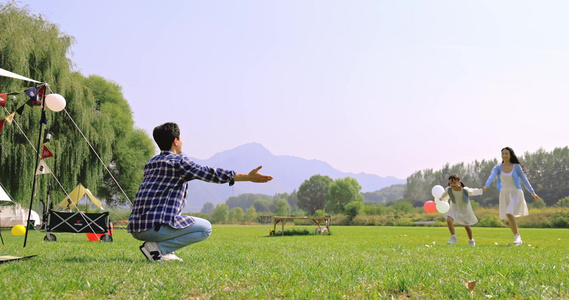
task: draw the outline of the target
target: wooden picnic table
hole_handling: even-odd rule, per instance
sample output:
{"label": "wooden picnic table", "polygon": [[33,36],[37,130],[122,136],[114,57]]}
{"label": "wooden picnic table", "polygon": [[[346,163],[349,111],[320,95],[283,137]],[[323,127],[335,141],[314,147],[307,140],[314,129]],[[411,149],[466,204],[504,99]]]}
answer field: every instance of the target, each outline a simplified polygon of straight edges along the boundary
{"label": "wooden picnic table", "polygon": [[296,220],[294,219],[303,220],[311,220],[319,227],[317,228],[321,228],[322,221],[323,222],[325,222],[325,227],[329,234],[330,230],[329,228],[330,226],[330,221],[331,217],[330,216],[318,217],[289,217],[277,216],[273,216],[273,221],[274,229],[272,230],[276,230],[276,225],[280,222],[282,225],[282,229],[281,234],[284,235],[284,227],[286,223],[290,220]]}

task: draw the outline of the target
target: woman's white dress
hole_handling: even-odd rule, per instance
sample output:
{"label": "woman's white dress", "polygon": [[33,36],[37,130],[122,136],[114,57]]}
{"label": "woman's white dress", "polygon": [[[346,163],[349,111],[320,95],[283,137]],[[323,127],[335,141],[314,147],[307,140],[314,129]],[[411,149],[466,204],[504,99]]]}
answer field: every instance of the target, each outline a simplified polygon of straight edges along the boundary
{"label": "woman's white dress", "polygon": [[509,173],[501,172],[500,173],[500,179],[502,183],[502,188],[499,194],[499,218],[505,220],[507,219],[507,213],[516,217],[525,216],[529,214],[529,213],[524,195],[523,190],[516,187],[514,180],[512,176],[513,171]]}
{"label": "woman's white dress", "polygon": [[468,193],[469,196],[473,196],[482,195],[482,189],[477,189],[465,187],[460,191],[455,191],[450,187],[441,198],[441,200],[449,198],[447,191],[452,192],[454,196],[455,202],[449,201],[450,203],[449,211],[444,215],[450,217],[454,220],[455,224],[456,223],[469,226],[477,223],[478,221],[473,211],[470,201],[468,203],[464,200],[463,193],[464,192]]}

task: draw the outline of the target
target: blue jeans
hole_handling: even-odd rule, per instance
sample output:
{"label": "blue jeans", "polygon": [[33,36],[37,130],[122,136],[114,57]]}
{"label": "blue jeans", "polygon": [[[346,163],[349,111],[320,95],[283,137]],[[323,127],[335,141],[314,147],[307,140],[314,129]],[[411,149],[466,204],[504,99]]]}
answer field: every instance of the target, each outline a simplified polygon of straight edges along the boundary
{"label": "blue jeans", "polygon": [[194,243],[200,242],[208,238],[212,231],[212,226],[209,221],[198,217],[192,217],[195,219],[195,223],[186,228],[176,229],[166,225],[162,225],[158,231],[154,229],[136,233],[131,233],[135,239],[143,241],[156,242],[158,247],[163,255],[171,253],[179,249]]}

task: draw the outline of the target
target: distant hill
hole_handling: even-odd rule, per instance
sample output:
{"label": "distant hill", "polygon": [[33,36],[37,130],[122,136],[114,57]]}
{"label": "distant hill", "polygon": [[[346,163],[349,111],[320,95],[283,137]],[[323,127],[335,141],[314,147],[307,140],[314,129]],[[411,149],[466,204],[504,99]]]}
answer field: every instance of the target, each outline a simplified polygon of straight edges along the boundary
{"label": "distant hill", "polygon": [[357,174],[338,171],[325,162],[317,160],[309,160],[291,156],[277,156],[272,154],[263,145],[256,143],[249,143],[229,150],[218,153],[206,160],[192,158],[196,163],[216,167],[226,168],[245,173],[262,164],[261,173],[274,176],[274,180],[265,184],[258,184],[247,182],[238,182],[232,187],[199,181],[190,181],[188,189],[188,203],[184,211],[189,212],[199,212],[205,202],[210,202],[214,204],[223,203],[230,197],[246,193],[273,195],[277,193],[289,193],[298,189],[303,182],[315,174],[326,175],[334,179],[349,177],[356,178],[362,187],[362,192],[372,192],[396,184],[404,184],[406,180],[393,177],[381,177],[376,175],[361,173]]}

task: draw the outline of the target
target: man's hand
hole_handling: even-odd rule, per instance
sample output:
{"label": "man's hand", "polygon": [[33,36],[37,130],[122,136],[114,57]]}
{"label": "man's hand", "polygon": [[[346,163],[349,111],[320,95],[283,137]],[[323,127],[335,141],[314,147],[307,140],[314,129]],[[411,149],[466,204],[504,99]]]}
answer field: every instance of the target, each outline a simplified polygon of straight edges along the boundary
{"label": "man's hand", "polygon": [[267,182],[273,179],[273,177],[268,175],[264,175],[257,172],[263,167],[261,166],[260,166],[250,171],[248,175],[251,178],[249,179],[251,182],[255,182],[262,183]]}
{"label": "man's hand", "polygon": [[249,174],[236,173],[234,177],[234,181],[247,181],[259,183],[264,183],[272,180],[273,178],[274,177],[268,175],[264,175],[258,172],[262,167],[263,166],[259,166],[248,173]]}

